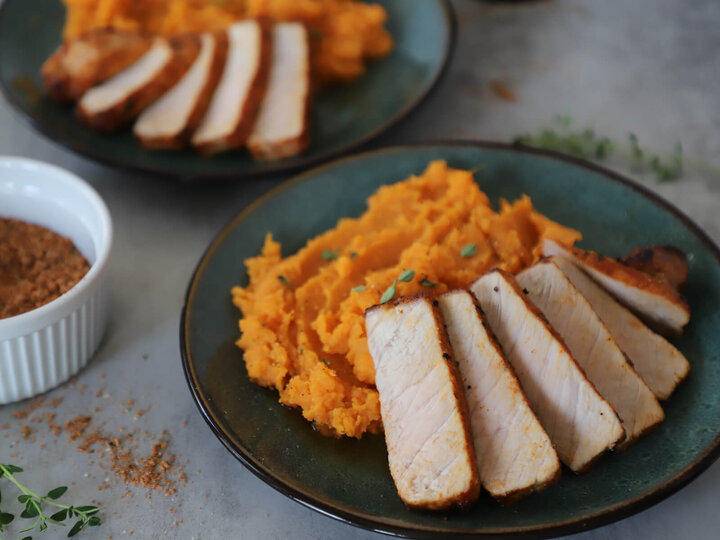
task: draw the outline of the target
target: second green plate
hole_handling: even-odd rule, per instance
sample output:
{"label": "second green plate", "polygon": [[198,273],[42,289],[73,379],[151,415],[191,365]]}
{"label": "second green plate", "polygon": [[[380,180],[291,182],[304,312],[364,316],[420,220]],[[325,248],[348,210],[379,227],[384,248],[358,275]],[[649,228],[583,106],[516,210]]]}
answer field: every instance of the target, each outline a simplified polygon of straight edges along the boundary
{"label": "second green plate", "polygon": [[363,144],[398,122],[420,103],[440,78],[449,59],[454,44],[455,28],[453,13],[446,0],[411,2],[404,0],[377,0],[388,12],[387,27],[396,44],[388,57],[369,63],[367,73],[353,83],[335,85],[320,92],[315,98],[310,148],[299,156],[275,162],[255,162],[244,149],[207,158],[190,151],[176,152],[151,151],[140,147],[128,128],[114,135],[100,135],[77,121],[71,108],[57,106],[44,92],[39,71],[43,62],[60,44],[65,12],[60,0],[5,0],[0,7],[0,89],[19,114],[50,139],[82,155],[116,167],[177,177],[182,179],[223,178],[235,180],[245,177],[297,169],[328,159]]}

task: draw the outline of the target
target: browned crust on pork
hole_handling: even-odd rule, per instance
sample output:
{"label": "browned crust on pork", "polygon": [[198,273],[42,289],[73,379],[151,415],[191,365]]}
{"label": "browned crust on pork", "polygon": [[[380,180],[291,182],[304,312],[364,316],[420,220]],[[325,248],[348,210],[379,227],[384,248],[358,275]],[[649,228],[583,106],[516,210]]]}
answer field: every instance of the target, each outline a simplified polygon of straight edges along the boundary
{"label": "browned crust on pork", "polygon": [[[152,40],[147,36],[139,33],[109,28],[97,28],[64,42],[44,63],[41,69],[41,74],[48,93],[53,100],[60,104],[67,104],[78,100],[86,91],[130,66],[149,50]],[[80,51],[81,61],[74,56]]]}
{"label": "browned crust on pork", "polygon": [[617,260],[600,255],[592,251],[586,251],[579,248],[563,245],[564,248],[582,263],[616,280],[636,288],[644,290],[663,297],[689,314],[689,306],[683,297],[664,275],[652,275],[628,266]]}
{"label": "browned crust on pork", "polygon": [[256,20],[260,28],[260,41],[258,67],[250,87],[247,98],[238,117],[239,122],[232,134],[221,139],[195,145],[196,150],[202,155],[209,155],[244,146],[253,128],[267,89],[272,51],[271,22],[263,17]]}
{"label": "browned crust on pork", "polygon": [[228,47],[228,38],[225,30],[212,33],[215,41],[213,56],[209,70],[209,74],[205,84],[199,95],[195,105],[189,116],[186,124],[182,131],[172,136],[162,136],[154,137],[138,136],[139,140],[144,147],[152,149],[159,149],[178,150],[187,146],[195,130],[202,119],[211,101],[213,95],[222,76],[227,57]]}
{"label": "browned crust on pork", "polygon": [[[520,396],[535,419],[539,427],[545,434],[552,447],[555,452],[557,467],[554,475],[546,481],[535,484],[526,488],[507,491],[504,495],[497,496],[491,493],[491,496],[502,505],[509,505],[535,492],[539,492],[556,483],[560,480],[562,468],[554,444],[534,412],[523,390]],[[499,356],[503,364],[515,380],[522,390],[522,386],[511,364],[507,361],[500,345],[486,318],[483,310],[474,294],[470,290],[460,289],[468,293],[475,307],[476,312],[479,319],[488,336],[488,340]],[[445,292],[444,295],[450,294],[458,290]]]}
{"label": "browned crust on pork", "polygon": [[[626,436],[622,441],[617,444],[615,450],[624,450],[634,444],[637,440],[657,427],[665,418],[664,410],[660,404],[660,401],[654,393],[650,392],[660,408],[663,414],[656,422],[647,426],[632,439]],[[625,352],[620,349],[611,333],[604,322],[598,317],[599,323],[605,330],[622,354],[628,366],[643,383],[645,382],[635,369],[634,365]],[[536,264],[553,264],[562,274],[562,269],[555,264],[552,257],[548,258],[543,258]],[[576,287],[566,275],[565,278],[570,284],[572,288]],[[576,292],[582,296],[579,291]]]}
{"label": "browned crust on pork", "polygon": [[115,106],[100,112],[87,111],[80,105],[76,108],[76,113],[79,119],[97,131],[105,133],[113,132],[132,120],[143,110],[176,84],[187,71],[199,54],[200,44],[199,36],[189,34],[170,39],[169,43],[173,51],[172,57],[150,82],[129,95]]}
{"label": "browned crust on pork", "polygon": [[278,160],[294,156],[303,152],[307,149],[310,143],[310,133],[312,105],[314,97],[312,66],[310,47],[309,31],[305,25],[303,25],[305,29],[305,39],[307,43],[308,51],[308,59],[306,64],[307,70],[306,75],[308,85],[304,107],[304,116],[303,129],[299,136],[287,139],[271,144],[248,144],[248,149],[255,160],[262,161],[267,161]]}
{"label": "browned crust on pork", "polygon": [[559,343],[563,350],[574,363],[579,370],[585,380],[593,389],[599,398],[604,401],[615,414],[622,427],[622,433],[616,440],[611,442],[606,450],[600,453],[578,470],[573,472],[582,473],[590,469],[607,451],[612,449],[624,441],[626,437],[624,427],[615,410],[612,406],[597,390],[594,385],[587,377],[581,366],[577,363],[559,334],[549,323],[544,314],[528,298],[513,276],[509,273],[503,270],[497,268],[490,271],[500,274],[505,280],[515,291],[525,304],[530,312],[538,319]]}
{"label": "browned crust on pork", "polygon": [[685,253],[675,246],[662,245],[658,246],[642,247],[635,249],[619,262],[629,267],[655,277],[662,276],[676,289],[680,289],[685,285],[688,274],[688,265]]}
{"label": "browned crust on pork", "polygon": [[393,308],[417,301],[427,302],[431,309],[434,319],[443,360],[447,366],[455,398],[461,418],[465,440],[463,450],[466,454],[470,464],[472,477],[467,490],[451,498],[420,504],[411,503],[402,498],[402,494],[399,494],[404,503],[411,508],[434,510],[442,510],[454,507],[463,509],[471,506],[478,498],[480,491],[479,473],[470,425],[468,407],[459,372],[443,321],[437,300],[432,300],[432,295],[428,293],[418,293],[401,297],[382,304],[377,304],[367,308],[365,313],[376,310]]}

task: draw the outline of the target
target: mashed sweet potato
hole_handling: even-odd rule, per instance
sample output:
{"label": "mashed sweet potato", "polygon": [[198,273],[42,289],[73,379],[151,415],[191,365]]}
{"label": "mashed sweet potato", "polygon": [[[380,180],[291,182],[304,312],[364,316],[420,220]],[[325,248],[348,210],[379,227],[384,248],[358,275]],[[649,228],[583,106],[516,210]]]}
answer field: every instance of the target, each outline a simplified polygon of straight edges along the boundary
{"label": "mashed sweet potato", "polygon": [[423,174],[380,189],[368,199],[368,210],[358,219],[341,219],[335,228],[310,240],[297,254],[282,258],[280,245],[268,234],[261,254],[246,261],[250,285],[232,288],[233,302],[241,311],[239,347],[243,349],[247,373],[257,384],[278,389],[282,404],[301,408],[303,415],[321,429],[339,435],[359,437],[365,432],[382,431],[378,394],[374,386],[374,367],[368,349],[364,323],[364,309],[379,302],[384,292],[404,270],[414,270],[412,281],[396,283],[397,296],[423,291],[439,292],[466,286],[495,266],[515,273],[538,260],[538,244],[545,236],[570,245],[581,238],[580,233],[560,225],[535,212],[527,195],[511,204],[502,200],[499,213],[493,210],[469,171],[451,169],[442,161],[432,162]]}
{"label": "mashed sweet potato", "polygon": [[213,31],[225,28],[233,22],[247,17],[267,17],[279,21],[301,21],[309,26],[313,40],[313,58],[314,72],[323,81],[352,80],[360,76],[365,70],[365,60],[382,57],[391,51],[393,42],[384,25],[388,14],[382,6],[349,0],[62,0],[68,9],[63,36],[69,39],[94,28],[109,27],[167,35],[189,32]]}

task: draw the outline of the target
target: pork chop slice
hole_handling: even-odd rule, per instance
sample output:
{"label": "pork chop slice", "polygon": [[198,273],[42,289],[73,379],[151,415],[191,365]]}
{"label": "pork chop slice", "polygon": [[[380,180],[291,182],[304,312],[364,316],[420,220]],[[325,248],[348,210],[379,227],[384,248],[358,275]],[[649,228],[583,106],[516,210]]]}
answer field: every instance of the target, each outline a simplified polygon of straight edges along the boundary
{"label": "pork chop slice", "polygon": [[129,67],[101,84],[90,89],[82,97],[78,103],[76,113],[81,120],[97,131],[106,132],[114,131],[131,121],[143,110],[176,84],[194,62],[200,50],[199,36],[187,35],[173,39],[156,38],[147,53]]}
{"label": "pork chop slice", "polygon": [[200,51],[195,61],[187,72],[177,84],[141,113],[134,126],[134,133],[143,145],[150,148],[171,149],[181,148],[187,144],[195,129],[205,113],[222,74],[226,59],[228,42],[226,32],[202,33]]}
{"label": "pork chop slice", "polygon": [[410,507],[436,509],[469,505],[477,499],[480,487],[478,472],[467,413],[467,405],[438,308],[427,296],[412,296],[368,308],[365,317],[369,348],[374,362],[387,448],[390,471],[401,498]]}
{"label": "pork chop slice", "polygon": [[244,146],[255,123],[266,90],[272,49],[269,27],[264,21],[249,19],[233,24],[227,29],[228,47],[226,62],[219,82],[204,116],[192,137],[192,143],[198,151],[204,154],[212,154]]}
{"label": "pork chop slice", "polygon": [[512,366],[533,409],[553,442],[560,458],[574,472],[586,471],[603,453],[622,441],[625,436],[624,428],[613,408],[597,391],[578,365],[559,335],[555,332],[542,314],[527,297],[510,274],[500,270],[494,270],[480,278],[471,286],[471,290],[478,300],[507,359]]}
{"label": "pork chop slice", "polygon": [[637,248],[628,254],[625,258],[621,259],[622,263],[635,269],[654,276],[660,275],[664,276],[671,285],[677,289],[681,289],[685,285],[689,269],[685,253],[673,246],[652,246]]}
{"label": "pork chop slice", "polygon": [[73,103],[79,99],[86,91],[130,66],[148,51],[152,40],[146,36],[139,33],[109,28],[92,29],[86,33],[66,41],[46,60],[41,69],[43,80],[51,98],[61,104]]}
{"label": "pork chop slice", "polygon": [[674,335],[680,335],[684,326],[688,323],[690,316],[689,307],[678,291],[663,276],[652,276],[623,264],[617,260],[601,256],[594,252],[566,246],[549,239],[545,239],[542,246],[542,253],[546,256],[561,256],[571,259],[604,288],[651,326],[661,331]]}
{"label": "pork chop slice", "polygon": [[628,357],[634,368],[655,395],[662,400],[667,399],[675,388],[688,374],[690,367],[689,363],[682,353],[664,338],[651,330],[630,311],[619,303],[614,298],[598,285],[573,262],[569,259],[553,256],[553,261],[587,300],[610,332],[620,348]]}
{"label": "pork chop slice", "polygon": [[255,159],[262,160],[275,160],[290,157],[303,151],[309,143],[309,126],[311,97],[310,60],[310,47],[308,33],[303,23],[276,23],[272,30],[273,50],[267,91],[260,107],[259,113],[248,142],[248,148]]}
{"label": "pork chop slice", "polygon": [[655,396],[633,368],[607,328],[588,302],[552,259],[546,259],[523,271],[516,276],[518,283],[529,298],[543,313],[568,347],[572,355],[598,391],[612,406],[623,424],[627,436],[621,446],[627,446],[664,419],[664,413]]}
{"label": "pork chop slice", "polygon": [[511,368],[505,359],[474,297],[467,290],[455,290],[439,296],[438,301],[459,369],[468,404],[473,438],[482,486],[501,503],[513,502],[535,491],[540,491],[560,478],[561,471],[559,459],[550,439],[532,410]]}

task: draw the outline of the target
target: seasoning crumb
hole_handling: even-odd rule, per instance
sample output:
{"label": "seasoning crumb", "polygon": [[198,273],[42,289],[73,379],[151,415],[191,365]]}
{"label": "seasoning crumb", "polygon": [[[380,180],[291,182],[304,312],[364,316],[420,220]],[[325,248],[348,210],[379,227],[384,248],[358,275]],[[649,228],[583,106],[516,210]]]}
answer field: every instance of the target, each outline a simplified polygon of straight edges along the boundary
{"label": "seasoning crumb", "polygon": [[518,99],[516,95],[512,89],[505,83],[501,81],[497,80],[493,80],[489,82],[492,93],[497,97],[503,101],[512,103],[516,103]]}

